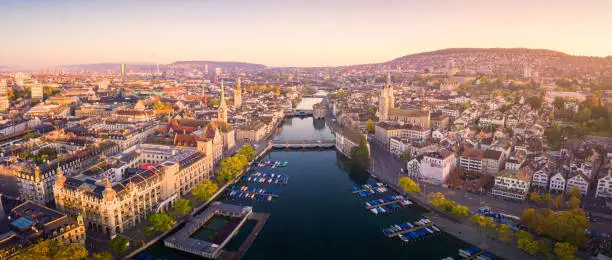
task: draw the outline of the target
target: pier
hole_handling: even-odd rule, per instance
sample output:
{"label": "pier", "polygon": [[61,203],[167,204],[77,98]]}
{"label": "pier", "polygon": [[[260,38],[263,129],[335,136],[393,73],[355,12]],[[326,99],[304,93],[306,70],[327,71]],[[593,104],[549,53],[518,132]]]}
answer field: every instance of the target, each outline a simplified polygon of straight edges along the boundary
{"label": "pier", "polygon": [[371,209],[374,208],[388,205],[407,201],[411,204],[413,203],[409,201],[406,196],[400,195],[395,195],[397,196],[392,196],[391,199],[382,198],[380,199],[370,201],[363,203],[365,204],[367,209]]}
{"label": "pier", "polygon": [[242,259],[259,234],[263,228],[270,215],[266,213],[253,213],[249,218],[249,220],[256,220],[257,222],[256,226],[251,231],[248,236],[242,244],[237,251],[231,251],[233,252],[226,251],[222,251],[219,255],[218,259],[223,260],[237,260]]}
{"label": "pier", "polygon": [[[427,228],[428,227],[433,226],[434,223],[430,221],[431,222],[426,223],[422,225],[419,225],[415,223],[412,227],[406,226],[407,228],[399,230],[393,230],[389,228],[383,229],[383,234],[384,232],[387,237],[394,237],[407,233],[416,231]],[[406,224],[402,224],[402,225],[406,225],[409,223],[404,223]]]}
{"label": "pier", "polygon": [[351,187],[352,194],[353,193],[359,193],[365,191],[367,191],[378,188],[384,188],[385,186],[383,183],[379,182],[378,183],[372,184],[365,184],[361,186],[355,186]]}
{"label": "pier", "polygon": [[332,148],[336,145],[334,140],[273,140],[270,145],[274,148],[288,148],[301,149],[310,148],[308,149],[317,148]]}

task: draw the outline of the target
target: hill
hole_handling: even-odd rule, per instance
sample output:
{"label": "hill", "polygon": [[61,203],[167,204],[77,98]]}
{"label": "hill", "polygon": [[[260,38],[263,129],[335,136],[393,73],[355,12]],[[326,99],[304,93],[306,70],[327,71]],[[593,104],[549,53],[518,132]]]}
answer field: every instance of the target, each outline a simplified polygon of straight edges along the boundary
{"label": "hill", "polygon": [[234,69],[245,70],[258,70],[267,68],[265,65],[250,63],[242,62],[234,62],[212,61],[177,61],[167,65],[170,67],[203,67],[207,64],[209,71],[211,71],[218,67],[224,70]]}

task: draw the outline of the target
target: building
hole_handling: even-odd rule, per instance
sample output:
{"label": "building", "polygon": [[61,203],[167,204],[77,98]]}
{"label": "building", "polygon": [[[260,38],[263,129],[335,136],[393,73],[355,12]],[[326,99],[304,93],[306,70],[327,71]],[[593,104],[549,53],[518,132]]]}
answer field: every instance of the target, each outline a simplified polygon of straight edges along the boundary
{"label": "building", "polygon": [[237,142],[241,143],[252,142],[257,142],[265,138],[266,132],[266,127],[264,123],[258,120],[252,121],[246,124],[239,126],[236,131],[236,138]]}
{"label": "building", "polygon": [[[336,146],[335,144],[336,149],[342,153],[347,157],[351,158],[351,153],[354,148],[358,147],[361,141],[362,136],[366,137],[367,141],[367,136],[361,134],[349,128],[343,128],[341,132],[336,132]],[[367,146],[369,152],[369,145],[366,141]]]}
{"label": "building", "polygon": [[379,122],[375,124],[375,137],[376,141],[380,143],[388,149],[390,149],[390,138],[395,137],[402,139],[425,139],[429,138],[430,134],[430,129],[423,127],[419,125],[406,124],[390,122]]}
{"label": "building", "polygon": [[34,99],[38,99],[42,101],[44,96],[44,88],[42,84],[40,83],[35,83],[31,88],[31,98]]}
{"label": "building", "polygon": [[595,197],[600,198],[612,198],[612,166],[611,168],[605,169],[604,170],[606,171],[601,171],[601,177],[598,179],[596,193],[595,192]]}
{"label": "building", "polygon": [[325,117],[325,105],[321,103],[318,103],[313,105],[313,115],[314,119],[324,119]]}
{"label": "building", "polygon": [[234,90],[233,97],[234,95],[234,108],[237,109],[241,107],[242,105],[242,93],[241,80],[242,79],[238,78],[236,80],[236,86]]}
{"label": "building", "polygon": [[223,122],[227,122],[227,109],[225,99],[224,91],[223,80],[221,83],[221,89],[219,106],[217,112],[217,121]]}
{"label": "building", "polygon": [[126,64],[120,64],[120,75],[123,76],[121,77],[126,76]]}
{"label": "building", "polygon": [[545,189],[548,188],[549,182],[549,177],[550,171],[542,169],[537,171],[533,174],[532,181],[531,183],[532,187],[536,187],[541,189]]}
{"label": "building", "polygon": [[199,140],[197,149],[193,148],[177,148],[169,146],[155,145],[139,145],[124,151],[123,162],[129,166],[124,167],[120,178],[115,182],[111,182],[109,176],[80,174],[69,177],[64,176],[60,170],[57,175],[57,179],[53,188],[55,201],[58,209],[72,216],[82,214],[85,224],[89,229],[106,234],[112,237],[133,227],[152,213],[168,210],[179,197],[185,195],[200,183],[210,178],[213,166],[212,144],[210,140]]}
{"label": "building", "polygon": [[10,216],[9,231],[0,235],[0,258],[5,259],[9,259],[15,256],[41,240],[52,239],[68,244],[75,243],[85,247],[85,228],[82,216],[77,216],[76,219],[70,217],[65,214],[36,203],[31,201],[27,201],[12,209]]}
{"label": "building", "polygon": [[442,151],[431,152],[423,154],[420,164],[420,177],[427,179],[432,180],[438,183],[444,183],[444,182],[450,173],[456,166],[456,158],[455,153],[447,150],[440,150]]}
{"label": "building", "polygon": [[577,187],[582,195],[586,195],[588,191],[590,180],[590,178],[584,174],[580,173],[568,178],[566,187],[566,191],[570,191],[572,188]]}
{"label": "building", "polygon": [[562,193],[565,191],[566,183],[567,182],[565,176],[560,172],[559,172],[550,177],[549,187],[549,191],[552,192],[557,192]]}
{"label": "building", "polygon": [[461,154],[459,158],[459,165],[465,172],[476,173],[482,173],[484,168],[483,166],[483,162],[484,150],[480,150],[476,149],[466,148]]}
{"label": "building", "polygon": [[484,153],[483,155],[484,173],[489,174],[497,174],[501,170],[504,165],[504,155],[502,152],[494,150],[487,149]]}
{"label": "building", "polygon": [[525,167],[517,172],[509,171],[505,171],[495,176],[494,186],[491,193],[495,196],[507,199],[520,200],[522,201],[526,199],[528,195],[533,171],[529,167]]}
{"label": "building", "polygon": [[390,73],[388,73],[387,78],[387,82],[383,85],[383,89],[380,91],[379,98],[379,104],[377,114],[378,118],[380,122],[384,122],[389,120],[389,114],[390,110],[394,108],[394,98],[393,87],[391,81]]}
{"label": "building", "polygon": [[10,102],[8,98],[8,92],[7,81],[4,79],[0,79],[0,111],[4,111],[8,110],[10,106]]}

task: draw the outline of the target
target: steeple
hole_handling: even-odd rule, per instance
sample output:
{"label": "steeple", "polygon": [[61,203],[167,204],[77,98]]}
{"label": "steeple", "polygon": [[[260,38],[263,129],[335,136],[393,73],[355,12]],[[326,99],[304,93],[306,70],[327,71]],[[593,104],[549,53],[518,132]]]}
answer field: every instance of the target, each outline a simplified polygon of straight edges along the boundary
{"label": "steeple", "polygon": [[63,186],[66,181],[66,177],[63,174],[63,172],[60,166],[58,165],[56,173],[56,178],[55,185],[58,186]]}
{"label": "steeple", "polygon": [[421,88],[421,106],[420,110],[423,111],[425,111],[425,89],[423,88]]}
{"label": "steeple", "polygon": [[236,86],[234,90],[234,108],[237,108],[241,107],[242,101],[242,92],[241,83],[241,79],[238,77],[236,80]]}
{"label": "steeple", "polygon": [[219,106],[217,113],[217,121],[227,122],[227,111],[225,101],[224,88],[223,83],[223,79],[221,82],[221,90]]}
{"label": "steeple", "polygon": [[387,85],[390,86],[391,86],[391,76],[389,71],[387,74]]}
{"label": "steeple", "polygon": [[224,84],[222,79],[221,82],[221,87],[220,102],[220,106],[225,105],[225,101],[224,88]]}
{"label": "steeple", "polygon": [[109,177],[106,178],[105,188],[103,192],[103,199],[106,201],[113,201],[116,193],[112,187]]}

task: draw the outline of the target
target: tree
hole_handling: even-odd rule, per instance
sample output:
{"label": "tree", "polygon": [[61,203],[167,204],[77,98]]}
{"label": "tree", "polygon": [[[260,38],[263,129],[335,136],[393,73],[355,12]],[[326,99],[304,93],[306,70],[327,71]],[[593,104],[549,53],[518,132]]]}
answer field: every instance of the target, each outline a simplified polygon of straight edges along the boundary
{"label": "tree", "polygon": [[218,184],[223,184],[231,182],[233,180],[233,176],[231,172],[228,168],[224,167],[218,167],[216,171],[217,177],[216,179]]}
{"label": "tree", "polygon": [[556,109],[560,110],[564,109],[565,105],[565,100],[563,98],[559,97],[555,97],[555,98],[552,104]]}
{"label": "tree", "polygon": [[436,192],[434,193],[430,193],[428,196],[429,201],[433,206],[438,207],[446,200],[445,195],[440,192]]}
{"label": "tree", "polygon": [[534,240],[532,235],[525,231],[521,230],[517,233],[517,244],[518,248],[522,249],[522,250],[531,255],[535,255],[537,252],[539,248],[538,241]]}
{"label": "tree", "polygon": [[581,195],[581,191],[580,190],[577,186],[573,186],[568,192],[569,193],[567,193],[570,198],[573,197],[577,198],[579,199]]}
{"label": "tree", "polygon": [[218,191],[218,185],[210,180],[207,180],[202,183],[201,183],[192,190],[192,195],[193,195],[199,200],[202,202],[208,201],[212,196],[214,193]]}
{"label": "tree", "polygon": [[542,102],[540,98],[536,96],[532,96],[527,99],[527,103],[531,106],[531,108],[535,110],[535,109],[539,109],[541,106]]}
{"label": "tree", "polygon": [[469,213],[469,209],[468,207],[464,205],[459,205],[459,204],[452,208],[452,209],[451,213],[455,215],[460,216],[467,217]]}
{"label": "tree", "polygon": [[402,151],[401,160],[406,161],[407,161],[411,160],[411,156],[409,151],[404,151],[403,153]]}
{"label": "tree", "polygon": [[255,157],[257,152],[256,151],[255,149],[248,144],[245,144],[239,151],[238,153],[243,155],[249,160],[247,161],[252,161]]}
{"label": "tree", "polygon": [[400,177],[399,179],[399,183],[402,188],[404,192],[409,193],[418,193],[421,191],[419,185],[410,178],[408,177]]}
{"label": "tree", "polygon": [[112,260],[114,259],[113,255],[108,252],[103,252],[99,253],[93,253],[91,257],[92,260]]}
{"label": "tree", "polygon": [[560,193],[559,195],[557,195],[553,201],[553,204],[556,209],[559,209],[563,204],[563,197]]}
{"label": "tree", "polygon": [[375,126],[372,120],[373,119],[368,119],[366,122],[366,131],[369,133],[374,133],[375,131]]}
{"label": "tree", "polygon": [[19,260],[40,259],[46,259],[50,260],[55,259],[59,259],[76,260],[85,259],[89,255],[88,250],[76,243],[68,244],[68,245],[64,243],[54,239],[46,239],[48,240],[43,240],[23,251],[14,258]]}
{"label": "tree", "polygon": [[580,199],[576,197],[572,196],[571,196],[568,201],[568,205],[569,209],[576,209],[580,207]]}
{"label": "tree", "polygon": [[469,102],[465,102],[461,104],[460,103],[460,107],[462,110],[466,110],[470,108],[470,104]]}
{"label": "tree", "polygon": [[569,243],[561,242],[557,242],[554,247],[554,251],[557,256],[560,260],[571,260],[578,259],[576,256],[577,247]]}
{"label": "tree", "polygon": [[507,224],[501,224],[497,229],[498,235],[500,240],[507,243],[511,241],[512,241],[513,232],[512,231]]}
{"label": "tree", "polygon": [[364,170],[369,168],[370,162],[369,150],[367,140],[365,136],[366,135],[361,135],[361,139],[358,147],[353,148],[351,152],[351,158],[354,163],[360,168]]}
{"label": "tree", "polygon": [[577,122],[583,123],[589,121],[591,118],[591,110],[588,108],[583,108],[579,113],[574,116],[574,120]]}
{"label": "tree", "polygon": [[540,195],[536,192],[531,192],[529,196],[530,200],[534,202],[538,202],[541,201]]}
{"label": "tree", "polygon": [[209,108],[216,107],[219,105],[219,100],[217,99],[210,99],[212,100],[208,100],[207,105]]}
{"label": "tree", "polygon": [[173,217],[168,214],[164,212],[159,212],[161,213],[156,213],[151,215],[149,218],[149,222],[153,225],[149,228],[153,231],[165,232],[171,229],[171,228],[176,222],[173,218]]}
{"label": "tree", "polygon": [[608,125],[606,121],[603,117],[601,117],[595,121],[594,124],[597,130],[604,130],[606,129]]}
{"label": "tree", "polygon": [[173,207],[174,214],[177,216],[181,217],[185,215],[190,212],[192,208],[192,204],[190,200],[185,199],[181,198],[176,201]]}
{"label": "tree", "polygon": [[547,256],[548,259],[553,259],[552,249],[552,245],[550,240],[548,239],[542,239],[538,241],[539,248],[538,249],[539,252]]}
{"label": "tree", "polygon": [[455,202],[451,200],[444,200],[439,206],[440,209],[446,212],[452,212],[452,211],[455,206]]}
{"label": "tree", "polygon": [[551,201],[552,201],[552,198],[551,194],[547,193],[543,195],[542,194],[541,199],[542,201],[547,203]]}
{"label": "tree", "polygon": [[531,226],[535,219],[535,214],[536,216],[535,210],[532,208],[528,208],[524,210],[520,220],[521,223],[528,226]]}
{"label": "tree", "polygon": [[109,250],[113,252],[117,255],[120,256],[126,251],[129,245],[129,240],[124,237],[120,236],[116,236],[116,237],[110,240],[108,244],[108,246]]}

